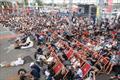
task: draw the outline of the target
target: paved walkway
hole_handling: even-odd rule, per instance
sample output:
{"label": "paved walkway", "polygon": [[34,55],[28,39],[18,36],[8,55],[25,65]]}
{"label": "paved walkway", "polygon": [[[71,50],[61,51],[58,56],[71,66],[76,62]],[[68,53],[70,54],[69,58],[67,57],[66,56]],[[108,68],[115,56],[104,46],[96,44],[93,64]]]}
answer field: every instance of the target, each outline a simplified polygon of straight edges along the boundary
{"label": "paved walkway", "polygon": [[[5,28],[4,29],[1,25],[0,27],[0,63],[4,62],[5,63],[10,63],[12,61],[16,60],[17,58],[23,56],[21,57],[31,56],[32,58],[34,51],[33,49],[20,50],[16,50],[14,49],[8,52],[6,51],[8,51],[7,47],[8,47],[14,42],[13,39],[17,36],[19,36],[10,31]],[[5,68],[0,68],[0,80],[6,80],[7,77],[12,76],[18,73],[16,72],[21,68],[26,68],[24,69],[29,70],[29,64],[29,63],[22,66],[13,67]]]}
{"label": "paved walkway", "polygon": [[14,35],[16,34],[10,31],[6,28],[4,27],[3,29],[3,27],[0,23],[0,40],[3,39],[9,39],[14,38],[18,35]]}

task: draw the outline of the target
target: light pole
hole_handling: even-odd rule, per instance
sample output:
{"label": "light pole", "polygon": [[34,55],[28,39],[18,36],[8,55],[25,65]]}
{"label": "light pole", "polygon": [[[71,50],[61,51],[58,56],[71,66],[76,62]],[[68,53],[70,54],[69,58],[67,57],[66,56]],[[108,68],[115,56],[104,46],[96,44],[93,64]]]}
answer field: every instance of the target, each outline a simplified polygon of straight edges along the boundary
{"label": "light pole", "polygon": [[69,11],[72,7],[73,0],[69,0]]}
{"label": "light pole", "polygon": [[100,19],[102,16],[102,11],[104,4],[104,0],[98,0],[99,11],[100,13]]}
{"label": "light pole", "polygon": [[54,0],[52,0],[52,10],[54,7]]}
{"label": "light pole", "polygon": [[73,14],[71,10],[72,6],[73,0],[69,0],[69,9],[70,13],[69,20],[69,27],[72,28],[72,22],[71,21]]}

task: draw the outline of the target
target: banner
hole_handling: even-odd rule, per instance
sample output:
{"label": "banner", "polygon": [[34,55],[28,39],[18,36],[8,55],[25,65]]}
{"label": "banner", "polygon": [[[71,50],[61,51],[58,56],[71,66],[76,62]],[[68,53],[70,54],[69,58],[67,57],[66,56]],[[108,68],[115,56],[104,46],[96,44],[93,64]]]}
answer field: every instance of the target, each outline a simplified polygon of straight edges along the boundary
{"label": "banner", "polygon": [[113,0],[108,0],[108,5],[112,5]]}
{"label": "banner", "polygon": [[112,6],[113,0],[108,0],[108,3],[107,12],[110,12],[108,13],[112,12]]}

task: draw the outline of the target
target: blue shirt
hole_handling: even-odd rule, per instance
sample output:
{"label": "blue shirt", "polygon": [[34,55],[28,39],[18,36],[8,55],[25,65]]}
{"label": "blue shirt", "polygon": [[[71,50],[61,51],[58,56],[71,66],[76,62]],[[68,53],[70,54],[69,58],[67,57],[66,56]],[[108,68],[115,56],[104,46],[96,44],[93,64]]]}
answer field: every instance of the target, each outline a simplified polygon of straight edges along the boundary
{"label": "blue shirt", "polygon": [[32,69],[31,74],[34,78],[40,78],[40,74],[36,69]]}
{"label": "blue shirt", "polygon": [[40,72],[40,68],[35,64],[31,66],[31,69],[35,69],[39,74]]}

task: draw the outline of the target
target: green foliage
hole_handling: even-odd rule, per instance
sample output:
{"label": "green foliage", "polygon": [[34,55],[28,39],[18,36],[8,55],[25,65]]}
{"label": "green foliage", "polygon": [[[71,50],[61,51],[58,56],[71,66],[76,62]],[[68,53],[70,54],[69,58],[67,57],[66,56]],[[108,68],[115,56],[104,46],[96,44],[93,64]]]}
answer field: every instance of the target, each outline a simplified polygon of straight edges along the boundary
{"label": "green foliage", "polygon": [[43,2],[40,0],[36,0],[36,3],[38,3],[38,6],[43,6]]}
{"label": "green foliage", "polygon": [[4,1],[0,1],[0,7],[1,9],[3,5],[5,8],[8,7],[12,7],[12,3],[10,2]]}
{"label": "green foliage", "polygon": [[24,0],[25,7],[26,6],[28,6],[28,0]]}

